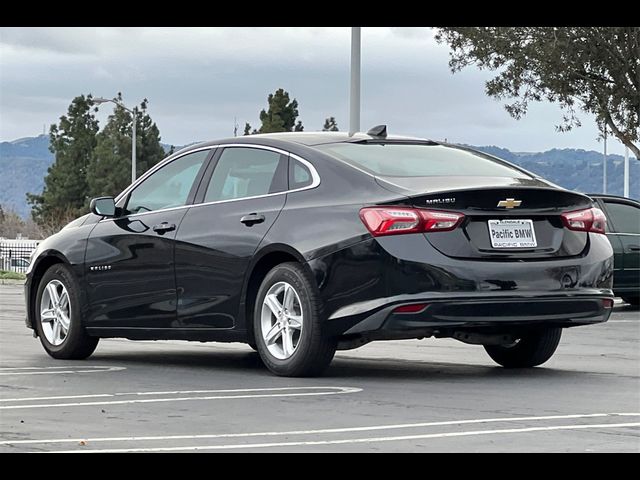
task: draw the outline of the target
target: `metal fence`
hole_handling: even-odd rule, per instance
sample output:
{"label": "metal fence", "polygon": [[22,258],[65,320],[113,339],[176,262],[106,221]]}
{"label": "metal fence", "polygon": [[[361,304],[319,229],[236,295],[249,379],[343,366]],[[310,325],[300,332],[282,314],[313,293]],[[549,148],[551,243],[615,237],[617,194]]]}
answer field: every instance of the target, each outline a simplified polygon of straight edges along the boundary
{"label": "metal fence", "polygon": [[6,270],[25,274],[28,268],[31,254],[35,249],[39,242],[35,240],[12,240],[0,239],[0,270]]}

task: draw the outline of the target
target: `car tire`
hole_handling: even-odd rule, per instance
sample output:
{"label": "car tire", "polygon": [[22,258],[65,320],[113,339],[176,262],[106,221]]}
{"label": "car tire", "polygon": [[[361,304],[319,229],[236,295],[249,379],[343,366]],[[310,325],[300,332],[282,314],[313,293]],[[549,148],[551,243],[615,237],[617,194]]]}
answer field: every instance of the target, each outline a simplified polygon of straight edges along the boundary
{"label": "car tire", "polygon": [[621,296],[622,300],[627,303],[633,306],[638,306],[640,303],[640,296]]}
{"label": "car tire", "polygon": [[[99,341],[99,337],[92,337],[87,334],[83,324],[79,285],[70,267],[64,264],[56,264],[48,269],[43,276],[38,288],[34,310],[35,328],[42,345],[47,353],[52,357],[58,359],[85,359],[93,353]],[[56,308],[46,308],[54,306],[51,302],[51,289],[55,289],[59,296],[62,314],[52,312]],[[60,320],[63,314],[67,316],[65,321]],[[67,302],[63,306],[65,295],[66,291]],[[46,321],[49,317],[52,321]]]}
{"label": "car tire", "polygon": [[[295,377],[316,376],[321,374],[329,365],[336,351],[336,340],[327,336],[323,330],[323,309],[319,294],[311,276],[299,263],[289,262],[276,266],[266,275],[258,291],[254,308],[253,330],[258,352],[265,366],[273,373],[279,376]],[[268,294],[279,302],[280,311],[287,312],[292,318],[286,317],[284,313],[279,318],[274,312],[273,304],[264,303]],[[284,295],[290,295],[291,302],[288,306]],[[299,318],[300,330],[294,327]],[[267,338],[268,332],[276,332],[273,336]],[[283,325],[278,335],[278,325]],[[292,288],[295,295],[287,289]]]}
{"label": "car tire", "polygon": [[484,347],[489,356],[497,363],[506,368],[525,368],[534,367],[542,364],[548,360],[554,354],[560,341],[562,328],[547,328],[545,329],[533,331],[520,336],[515,344],[507,346],[499,345],[485,345]]}

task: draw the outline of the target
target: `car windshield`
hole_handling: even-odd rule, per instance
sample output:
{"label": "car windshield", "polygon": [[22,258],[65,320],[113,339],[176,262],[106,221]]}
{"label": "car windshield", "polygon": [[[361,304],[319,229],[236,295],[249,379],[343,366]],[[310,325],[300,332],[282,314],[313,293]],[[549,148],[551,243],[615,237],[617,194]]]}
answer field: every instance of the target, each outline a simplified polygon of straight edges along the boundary
{"label": "car windshield", "polygon": [[321,145],[316,147],[356,167],[364,170],[374,175],[411,177],[460,175],[469,176],[483,176],[521,178],[531,178],[527,174],[515,168],[509,166],[480,153],[473,152],[462,149],[440,145],[418,144],[378,143],[338,143]]}

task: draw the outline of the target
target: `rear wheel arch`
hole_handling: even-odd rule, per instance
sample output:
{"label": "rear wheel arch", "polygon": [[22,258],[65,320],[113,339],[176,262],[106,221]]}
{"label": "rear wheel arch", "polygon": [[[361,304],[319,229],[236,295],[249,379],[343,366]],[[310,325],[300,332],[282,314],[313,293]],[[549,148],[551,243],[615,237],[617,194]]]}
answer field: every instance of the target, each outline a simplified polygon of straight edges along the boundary
{"label": "rear wheel arch", "polygon": [[247,333],[247,340],[249,344],[253,346],[253,313],[257,294],[261,284],[268,273],[275,267],[283,263],[292,262],[296,262],[305,265],[305,261],[301,254],[293,249],[284,245],[279,248],[272,247],[264,251],[259,256],[254,257],[254,261],[249,271],[242,293],[243,305],[241,308],[244,315],[244,322]]}

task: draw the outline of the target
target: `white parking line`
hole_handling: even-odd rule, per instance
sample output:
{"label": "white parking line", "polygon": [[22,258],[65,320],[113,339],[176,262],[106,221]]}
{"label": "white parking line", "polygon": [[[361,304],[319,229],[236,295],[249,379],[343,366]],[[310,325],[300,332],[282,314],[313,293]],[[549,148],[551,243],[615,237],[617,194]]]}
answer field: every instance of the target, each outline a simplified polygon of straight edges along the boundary
{"label": "white parking line", "polygon": [[218,450],[287,447],[367,443],[401,441],[484,435],[523,433],[541,431],[549,431],[620,428],[631,427],[640,427],[640,422],[633,423],[562,425],[557,425],[542,427],[533,427],[509,429],[482,430],[401,436],[387,437],[375,437],[351,439],[322,440],[310,441],[245,444],[210,445],[171,447],[135,448],[113,449],[82,449],[48,452],[51,453],[122,453],[129,452],[133,453],[183,451]]}
{"label": "white parking line", "polygon": [[[30,402],[47,400],[91,398],[101,397],[138,396],[187,395],[207,393],[242,393],[244,394],[226,395],[194,396],[185,396],[165,398],[151,398],[105,401],[34,404],[4,405],[0,406],[0,410],[44,408],[129,404],[188,401],[193,400],[212,400],[258,398],[283,397],[320,396],[354,393],[362,391],[362,389],[353,387],[331,387],[312,386],[308,387],[291,387],[224,390],[200,390],[157,392],[139,392],[104,394],[95,394],[71,396],[49,397],[39,397],[4,399],[0,400],[0,402]],[[257,392],[286,392],[284,393],[255,393]],[[309,392],[300,392],[300,390],[312,390]]]}
{"label": "white parking line", "polygon": [[39,375],[66,374],[89,373],[99,373],[125,370],[127,367],[105,366],[84,366],[80,367],[59,366],[55,367],[0,367],[0,376],[15,375]]}
{"label": "white parking line", "polygon": [[56,396],[44,397],[36,397],[16,398],[0,399],[0,402],[6,402],[29,401],[41,401],[48,400],[69,399],[92,398],[109,397],[113,397],[115,394],[87,394],[83,395]]}
{"label": "white parking line", "polygon": [[640,418],[640,413],[595,413],[593,414],[582,414],[539,416],[489,418],[404,424],[377,425],[373,426],[304,430],[237,433],[189,435],[154,436],[110,437],[88,438],[66,438],[31,440],[6,440],[0,441],[0,445],[71,443],[85,442],[89,443],[106,442],[131,442],[169,440],[207,439],[222,438],[236,438],[305,435],[313,435],[339,433],[364,432],[368,431],[406,429],[439,426],[450,426],[474,424],[512,422],[578,419],[590,418],[619,417],[635,416]]}

